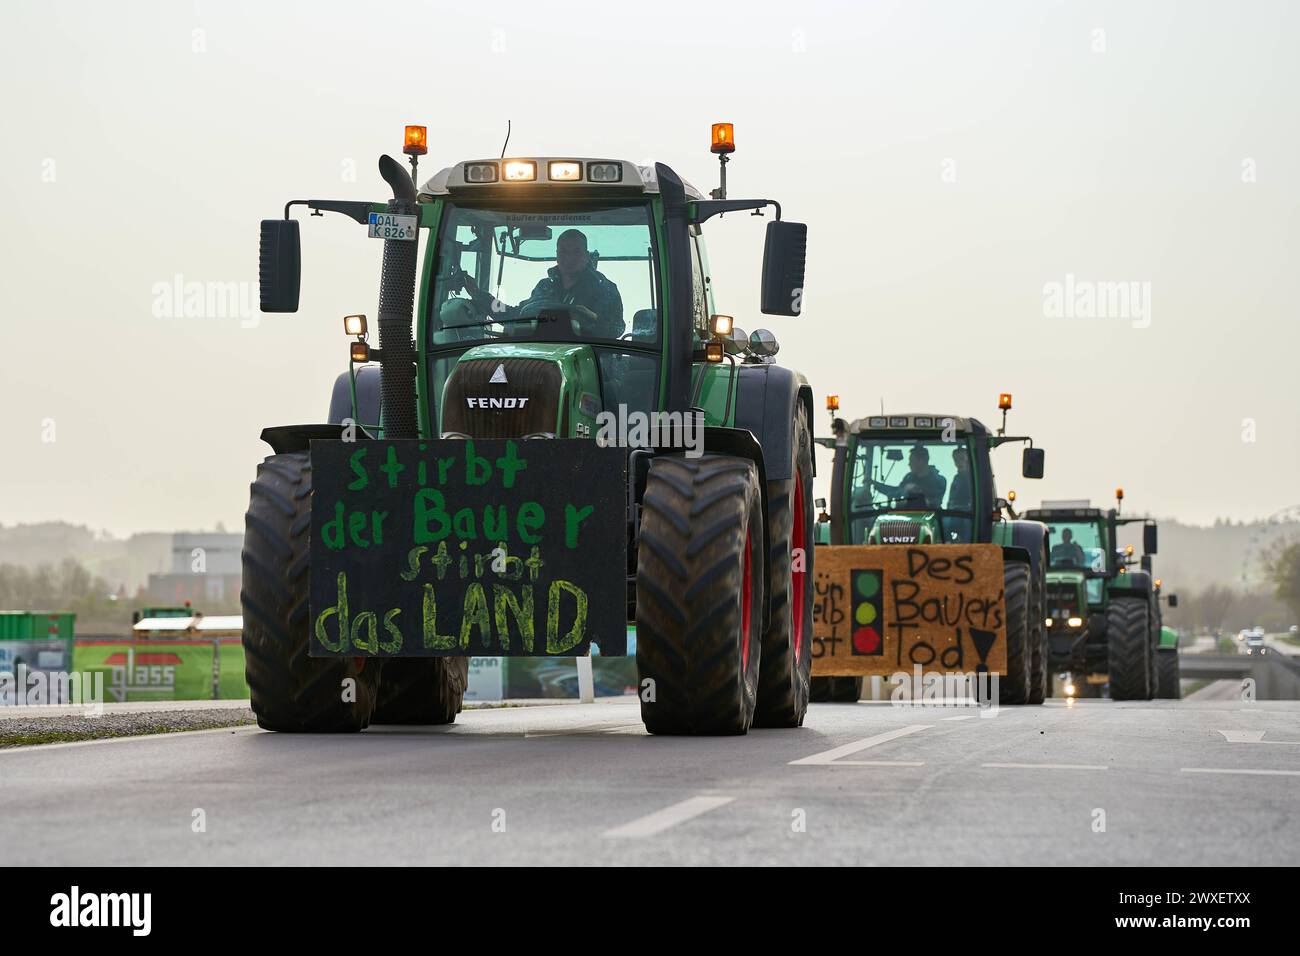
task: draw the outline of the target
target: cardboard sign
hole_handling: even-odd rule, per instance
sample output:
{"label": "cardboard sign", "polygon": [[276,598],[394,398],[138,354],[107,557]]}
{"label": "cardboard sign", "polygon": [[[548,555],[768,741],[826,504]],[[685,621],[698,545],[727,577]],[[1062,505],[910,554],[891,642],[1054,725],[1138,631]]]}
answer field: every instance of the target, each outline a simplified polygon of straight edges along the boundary
{"label": "cardboard sign", "polygon": [[949,545],[887,545],[818,546],[814,557],[813,676],[888,675],[902,671],[911,674],[917,664],[925,672],[1006,674],[1006,632],[1002,548],[993,544]]}
{"label": "cardboard sign", "polygon": [[313,440],[311,450],[314,487],[311,514],[310,656],[582,656],[595,641],[604,655],[626,654],[626,486],[624,451],[581,440],[409,440],[352,442]]}

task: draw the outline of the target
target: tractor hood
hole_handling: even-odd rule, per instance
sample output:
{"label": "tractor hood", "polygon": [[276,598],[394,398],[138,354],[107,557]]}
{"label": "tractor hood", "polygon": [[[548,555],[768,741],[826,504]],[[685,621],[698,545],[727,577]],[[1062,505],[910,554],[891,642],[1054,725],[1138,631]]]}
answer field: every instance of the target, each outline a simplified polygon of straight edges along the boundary
{"label": "tractor hood", "polygon": [[444,388],[441,419],[443,437],[520,438],[590,437],[601,406],[595,358],[590,346],[578,344],[505,343],[482,345],[469,349],[460,357]]}

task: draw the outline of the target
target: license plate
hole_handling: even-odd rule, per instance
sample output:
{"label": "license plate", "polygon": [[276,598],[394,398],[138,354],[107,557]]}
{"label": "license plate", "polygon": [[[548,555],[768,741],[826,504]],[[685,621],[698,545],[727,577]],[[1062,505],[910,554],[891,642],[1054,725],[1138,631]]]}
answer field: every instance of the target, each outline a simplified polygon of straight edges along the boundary
{"label": "license plate", "polygon": [[370,213],[368,235],[372,238],[404,240],[415,240],[417,231],[417,218],[412,216],[374,213]]}

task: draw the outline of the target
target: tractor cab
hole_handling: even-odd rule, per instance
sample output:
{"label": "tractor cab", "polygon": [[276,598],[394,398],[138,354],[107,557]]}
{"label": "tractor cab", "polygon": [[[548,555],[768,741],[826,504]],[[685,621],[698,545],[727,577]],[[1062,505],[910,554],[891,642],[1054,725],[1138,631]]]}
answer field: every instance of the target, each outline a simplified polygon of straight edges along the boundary
{"label": "tractor cab", "polygon": [[860,420],[851,424],[846,472],[848,477],[845,499],[849,540],[855,543],[880,544],[971,543],[975,538],[977,491],[988,492],[988,478],[981,482],[976,474],[979,455],[977,440],[968,423],[947,442],[932,422],[957,420],[935,416],[895,416],[898,426],[882,428]]}
{"label": "tractor cab", "polygon": [[[835,416],[839,406],[838,396],[827,397],[835,438],[819,440],[835,451],[831,511],[828,519],[832,544],[953,544],[990,543],[996,539],[994,524],[1002,524],[1002,511],[1010,511],[1010,503],[998,497],[990,457],[991,450],[1008,442],[1026,442],[1021,473],[1029,479],[1043,476],[1043,449],[1033,448],[1032,439],[1005,435],[1005,424],[995,433],[977,419],[935,414],[885,414],[848,421]],[[1010,408],[1010,394],[999,397],[1003,413]]]}

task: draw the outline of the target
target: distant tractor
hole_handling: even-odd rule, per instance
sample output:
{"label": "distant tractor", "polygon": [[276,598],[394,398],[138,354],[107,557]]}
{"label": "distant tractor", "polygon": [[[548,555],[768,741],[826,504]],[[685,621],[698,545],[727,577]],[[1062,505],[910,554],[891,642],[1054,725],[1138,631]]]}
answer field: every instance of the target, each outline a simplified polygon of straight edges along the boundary
{"label": "distant tractor", "polygon": [[348,315],[349,369],[337,377],[327,423],[280,426],[261,433],[274,452],[259,468],[246,518],[242,608],[252,706],[262,727],[280,731],[358,731],[370,724],[446,724],[456,719],[470,656],[636,654],[642,717],[653,734],[743,734],[752,726],[796,727],[805,719],[809,681],[813,525],[812,395],[805,377],[775,363],[777,339],[764,329],[747,336],[718,312],[702,228],[723,214],[776,215],[766,223],[760,309],[768,315],[801,313],[807,226],[785,220],[775,199],[727,199],[725,164],[735,147],[731,124],[715,124],[711,150],[722,162],[721,185],[709,197],[662,163],[543,156],[458,161],[417,186],[417,157],[427,152],[424,127],[407,127],[411,173],[382,156],[379,171],[394,197],[386,203],[303,199],[261,224],[261,309],[265,312],[296,312],[301,269],[299,225],[290,207],[344,214],[384,242],[376,344],[365,315]]}
{"label": "distant tractor", "polygon": [[[1001,703],[1040,704],[1048,692],[1048,670],[1042,611],[1047,563],[1047,529],[1036,521],[1019,519],[1012,507],[1014,491],[1005,500],[997,495],[990,451],[1009,442],[1026,442],[1021,469],[1025,478],[1042,478],[1045,455],[1028,437],[1006,436],[1006,413],[1011,409],[1011,394],[999,396],[1002,426],[994,433],[977,419],[935,414],[880,414],[848,421],[838,416],[838,396],[827,398],[835,437],[817,440],[834,451],[830,508],[821,518],[819,563],[850,561],[849,590],[842,609],[829,607],[836,585],[819,571],[819,625],[829,629],[814,651],[813,700],[850,703],[861,698],[863,675],[920,667],[926,672],[984,671],[993,633],[1005,630],[1005,664],[996,670]],[[994,615],[981,620],[968,613],[970,607],[997,607]],[[878,586],[886,595],[876,601]]]}
{"label": "distant tractor", "polygon": [[[1157,523],[1146,517],[1120,517],[1123,488],[1116,490],[1117,508],[1104,511],[1083,500],[1044,502],[1041,508],[1027,511],[1025,516],[1046,523],[1051,543],[1047,581],[1046,624],[1054,673],[1065,672],[1064,690],[1067,696],[1097,697],[1106,684],[1115,700],[1141,700],[1177,695],[1177,637],[1163,634],[1159,587],[1151,572],[1151,558],[1157,551]],[[1140,568],[1132,546],[1118,547],[1118,528],[1129,523],[1143,525],[1143,555]],[[1177,596],[1167,595],[1170,606],[1177,606]]]}

